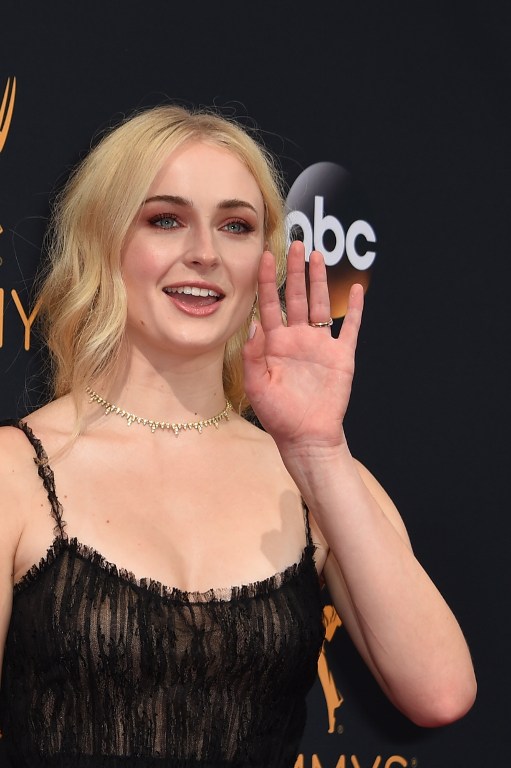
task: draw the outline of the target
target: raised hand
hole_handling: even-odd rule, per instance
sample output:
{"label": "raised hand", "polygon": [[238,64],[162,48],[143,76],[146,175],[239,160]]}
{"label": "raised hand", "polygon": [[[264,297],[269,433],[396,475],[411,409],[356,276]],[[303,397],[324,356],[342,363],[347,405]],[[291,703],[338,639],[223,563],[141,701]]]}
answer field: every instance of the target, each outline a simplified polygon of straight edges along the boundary
{"label": "raised hand", "polygon": [[309,263],[310,297],[308,302],[306,293],[304,248],[302,242],[294,241],[288,253],[286,292],[287,326],[283,320],[276,284],[274,256],[266,251],[261,258],[258,289],[261,320],[244,349],[245,389],[255,412],[264,428],[273,436],[279,448],[307,446],[327,447],[341,444],[344,440],[342,425],[349,400],[354,372],[354,358],[363,305],[363,288],[359,285],[352,286],[346,314],[338,340],[332,337],[328,325],[315,327],[313,323],[329,323],[330,305],[324,260],[319,252],[312,252]]}

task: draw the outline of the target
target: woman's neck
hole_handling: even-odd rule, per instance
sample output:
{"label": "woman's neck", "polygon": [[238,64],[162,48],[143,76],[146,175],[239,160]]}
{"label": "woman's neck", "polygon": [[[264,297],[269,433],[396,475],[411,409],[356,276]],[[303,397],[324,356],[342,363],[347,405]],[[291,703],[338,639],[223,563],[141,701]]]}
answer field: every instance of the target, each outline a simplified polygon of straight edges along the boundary
{"label": "woman's neck", "polygon": [[142,418],[156,421],[181,422],[212,417],[224,408],[226,399],[223,388],[222,374],[223,360],[216,356],[204,357],[181,361],[173,361],[159,366],[139,355],[131,355],[122,371],[106,386],[100,383],[90,382],[89,385],[105,400]]}

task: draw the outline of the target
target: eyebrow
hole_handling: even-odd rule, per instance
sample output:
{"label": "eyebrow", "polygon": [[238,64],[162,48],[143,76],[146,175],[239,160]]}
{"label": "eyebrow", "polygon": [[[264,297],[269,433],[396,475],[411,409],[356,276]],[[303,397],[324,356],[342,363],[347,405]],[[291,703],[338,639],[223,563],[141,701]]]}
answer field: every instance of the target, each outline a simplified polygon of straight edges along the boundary
{"label": "eyebrow", "polygon": [[222,209],[243,208],[247,208],[251,210],[257,215],[257,209],[250,203],[240,199],[234,198],[221,201],[218,205],[218,208]]}
{"label": "eyebrow", "polygon": [[[156,195],[146,199],[145,204],[153,202],[165,202],[187,207],[193,207],[192,201],[183,197],[174,195]],[[220,201],[217,206],[220,210],[227,210],[237,208],[247,208],[254,212],[257,216],[257,210],[252,204],[247,201],[235,198]]]}

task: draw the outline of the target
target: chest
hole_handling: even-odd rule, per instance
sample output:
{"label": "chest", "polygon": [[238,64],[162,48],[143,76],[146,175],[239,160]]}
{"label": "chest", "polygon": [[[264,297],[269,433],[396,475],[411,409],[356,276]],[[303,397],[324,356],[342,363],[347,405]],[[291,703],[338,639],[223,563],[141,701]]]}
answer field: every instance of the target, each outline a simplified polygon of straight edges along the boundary
{"label": "chest", "polygon": [[[57,464],[52,472],[68,536],[101,552],[107,560],[135,574],[137,578],[148,577],[165,584],[175,585],[185,591],[200,591],[261,580],[281,571],[298,560],[306,542],[306,528],[300,496],[282,467],[248,451],[238,451],[236,456],[224,450],[212,455],[184,450],[167,457],[149,451],[141,456],[135,451],[93,451],[87,446]],[[26,510],[27,523],[19,547],[16,572],[18,578],[44,554],[51,538],[50,509],[42,487],[36,504],[31,496],[30,509]]]}
{"label": "chest", "polygon": [[317,655],[323,635],[320,591],[310,549],[305,550],[299,562],[273,577],[224,592],[188,593],[147,580],[138,583],[135,578],[108,564],[94,551],[75,542],[56,542],[45,561],[27,577],[15,597],[8,645],[16,648],[17,663],[30,668],[24,671],[49,670],[56,686],[66,686],[70,682],[79,690],[86,690],[91,676],[115,684],[121,680],[137,689],[158,685],[208,686],[208,681],[221,678],[225,684],[231,674],[233,685],[249,674],[252,684],[260,674],[295,674],[302,664],[304,656]]}

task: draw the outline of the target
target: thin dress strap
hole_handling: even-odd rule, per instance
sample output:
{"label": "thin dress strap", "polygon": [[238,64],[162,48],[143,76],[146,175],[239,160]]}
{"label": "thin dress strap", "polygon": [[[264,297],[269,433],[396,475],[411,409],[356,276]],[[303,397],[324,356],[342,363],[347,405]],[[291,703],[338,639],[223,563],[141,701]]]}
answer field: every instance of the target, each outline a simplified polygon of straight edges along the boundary
{"label": "thin dress strap", "polygon": [[56,524],[54,530],[55,535],[59,538],[67,540],[67,535],[64,529],[66,524],[63,518],[63,508],[56,494],[54,474],[48,462],[48,457],[39,439],[35,437],[29,426],[23,421],[14,421],[11,425],[18,428],[26,435],[36,454],[34,461],[36,465],[50,504],[52,516]]}
{"label": "thin dress strap", "polygon": [[312,538],[312,533],[310,525],[309,516],[309,511],[308,507],[302,498],[302,503],[305,525],[307,546],[315,549],[315,545]]}

